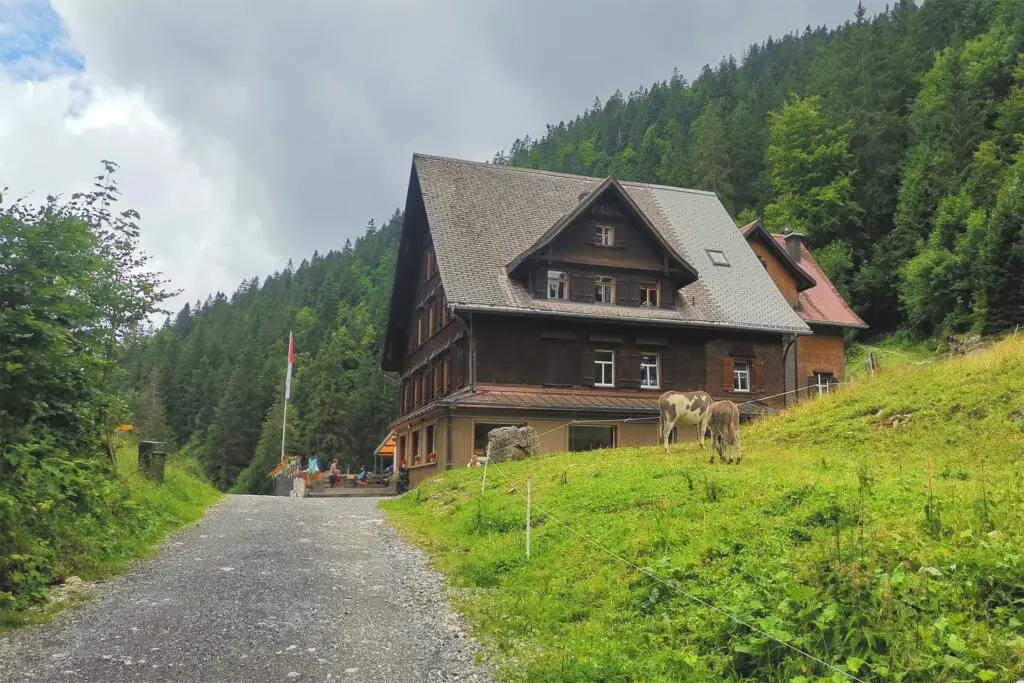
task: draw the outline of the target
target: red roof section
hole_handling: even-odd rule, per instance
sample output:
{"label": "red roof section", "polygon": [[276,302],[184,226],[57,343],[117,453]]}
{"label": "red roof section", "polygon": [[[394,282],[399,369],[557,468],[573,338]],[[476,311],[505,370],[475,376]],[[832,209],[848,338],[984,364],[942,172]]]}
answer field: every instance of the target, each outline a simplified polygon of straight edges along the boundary
{"label": "red roof section", "polygon": [[[798,293],[800,308],[797,312],[805,322],[843,326],[868,328],[866,324],[849,306],[816,262],[805,245],[801,245],[801,253],[800,266],[816,280],[817,285]],[[772,236],[781,247],[786,248],[784,235],[772,233]]]}

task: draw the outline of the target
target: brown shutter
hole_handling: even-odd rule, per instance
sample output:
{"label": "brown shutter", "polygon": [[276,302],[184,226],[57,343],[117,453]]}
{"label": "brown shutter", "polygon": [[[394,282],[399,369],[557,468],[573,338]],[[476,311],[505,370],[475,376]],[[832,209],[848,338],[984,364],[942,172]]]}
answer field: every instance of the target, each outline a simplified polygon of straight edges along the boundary
{"label": "brown shutter", "polygon": [[[574,301],[583,301],[586,294],[586,284],[583,276],[578,274],[569,274],[569,298]],[[591,300],[593,297],[593,291],[590,292]]]}
{"label": "brown shutter", "polygon": [[456,388],[460,388],[464,386],[465,382],[465,354],[463,345],[460,341],[455,347],[452,374],[453,372],[453,383]]}
{"label": "brown shutter", "polygon": [[583,385],[588,386],[593,386],[595,379],[594,354],[593,349],[588,347],[584,351],[582,355],[582,367]]}
{"label": "brown shutter", "polygon": [[540,299],[547,298],[547,269],[543,268],[539,268],[533,271],[533,291],[534,297]]}
{"label": "brown shutter", "polygon": [[640,384],[640,364],[639,351],[621,348],[616,351],[616,365],[615,369],[616,381],[617,386],[625,388],[639,388]]}
{"label": "brown shutter", "polygon": [[753,361],[753,391],[756,393],[764,393],[764,364],[763,360],[758,358]]}
{"label": "brown shutter", "polygon": [[733,359],[728,357],[723,359],[723,369],[722,390],[725,392],[731,392],[733,389]]}
{"label": "brown shutter", "polygon": [[587,303],[595,303],[595,281],[593,276],[587,275],[582,276],[583,282],[583,294],[580,300]]}
{"label": "brown shutter", "polygon": [[626,226],[621,224],[616,224],[614,229],[615,243],[615,248],[625,248],[626,242]]}
{"label": "brown shutter", "polygon": [[674,299],[674,291],[671,283],[667,280],[661,280],[659,283],[659,308],[674,308],[675,304]]}
{"label": "brown shutter", "polygon": [[660,361],[660,375],[659,379],[660,385],[663,389],[672,389],[674,385],[674,361],[673,356],[666,354],[661,354]]}

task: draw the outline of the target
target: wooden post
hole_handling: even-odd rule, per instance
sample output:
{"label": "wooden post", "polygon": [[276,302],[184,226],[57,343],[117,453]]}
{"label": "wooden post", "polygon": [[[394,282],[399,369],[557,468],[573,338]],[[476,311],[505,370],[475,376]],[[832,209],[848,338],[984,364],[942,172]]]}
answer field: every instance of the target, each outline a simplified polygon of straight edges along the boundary
{"label": "wooden post", "polygon": [[489,462],[489,458],[486,458],[484,468],[481,487],[481,493],[483,493],[486,485],[487,475],[487,467]]}
{"label": "wooden post", "polygon": [[531,476],[527,477],[526,483],[527,493],[526,526],[526,557],[530,558],[531,542]]}

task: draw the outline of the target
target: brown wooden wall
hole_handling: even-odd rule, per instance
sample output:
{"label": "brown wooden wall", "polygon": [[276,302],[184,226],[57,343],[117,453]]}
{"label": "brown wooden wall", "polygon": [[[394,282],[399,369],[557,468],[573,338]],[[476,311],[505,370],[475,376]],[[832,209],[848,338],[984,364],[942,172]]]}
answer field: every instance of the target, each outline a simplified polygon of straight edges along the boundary
{"label": "brown wooden wall", "polygon": [[751,248],[764,263],[769,275],[788,303],[795,307],[798,303],[798,293],[795,279],[792,274],[783,264],[773,251],[766,246],[760,239],[755,239],[750,242]]}
{"label": "brown wooden wall", "polygon": [[[566,227],[551,243],[546,257],[556,261],[603,267],[660,271],[665,267],[661,249],[649,234],[647,229],[627,215],[615,196],[607,196],[605,200],[593,210]],[[594,241],[595,229],[598,224],[615,226],[615,246],[597,246]]]}
{"label": "brown wooden wall", "polygon": [[731,358],[751,360],[760,371],[750,398],[783,392],[782,338],[776,335],[657,327],[630,326],[598,323],[561,321],[522,317],[479,316],[474,322],[477,348],[477,381],[481,383],[516,384],[539,386],[593,386],[593,351],[600,349],[614,350],[616,354],[616,388],[640,390],[640,356],[644,351],[661,355],[661,390],[706,390],[714,396],[732,396],[734,392],[725,392],[726,366]]}
{"label": "brown wooden wall", "polygon": [[843,381],[845,364],[845,345],[842,328],[834,326],[811,325],[814,335],[799,338],[797,344],[797,361],[798,365],[797,378],[800,386],[807,386],[808,378],[815,372],[831,372],[839,381]]}

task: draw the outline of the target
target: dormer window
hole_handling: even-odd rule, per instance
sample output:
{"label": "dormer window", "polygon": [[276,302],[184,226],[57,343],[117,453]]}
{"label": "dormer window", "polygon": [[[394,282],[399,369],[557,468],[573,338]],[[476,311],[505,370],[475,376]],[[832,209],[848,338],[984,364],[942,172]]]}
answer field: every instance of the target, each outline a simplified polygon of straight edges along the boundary
{"label": "dormer window", "polygon": [[548,271],[547,285],[547,295],[549,299],[561,299],[563,300],[568,298],[568,278],[566,273],[562,271]]}
{"label": "dormer window", "polygon": [[659,303],[659,288],[657,283],[640,283],[640,306],[658,307]]}
{"label": "dormer window", "polygon": [[598,246],[611,247],[615,246],[615,227],[612,225],[605,225],[601,224],[596,226],[595,242]]}
{"label": "dormer window", "polygon": [[594,278],[595,286],[595,302],[600,303],[606,303],[611,304],[615,302],[615,282],[614,278],[607,276],[600,276]]}

